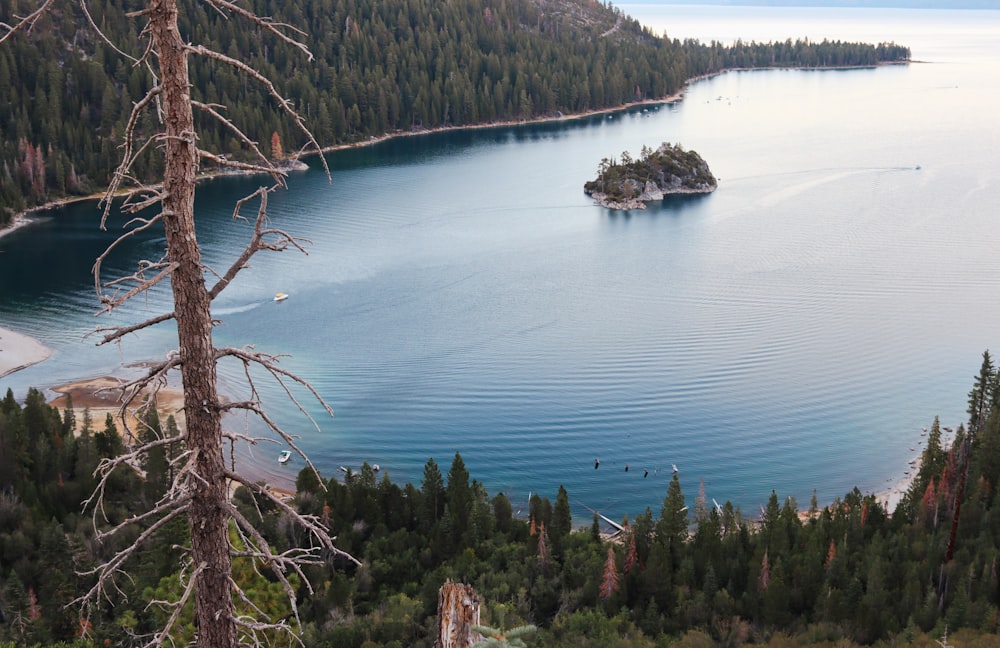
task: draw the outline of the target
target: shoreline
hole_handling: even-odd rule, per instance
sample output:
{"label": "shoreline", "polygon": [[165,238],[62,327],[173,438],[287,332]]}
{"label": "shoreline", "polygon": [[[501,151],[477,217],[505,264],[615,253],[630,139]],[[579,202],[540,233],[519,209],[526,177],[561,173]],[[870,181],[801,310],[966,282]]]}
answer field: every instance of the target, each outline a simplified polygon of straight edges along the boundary
{"label": "shoreline", "polygon": [[[48,405],[64,409],[71,400],[76,419],[76,433],[82,429],[84,411],[90,411],[92,430],[101,430],[108,414],[117,422],[125,423],[131,430],[137,430],[139,422],[134,415],[134,407],[122,413],[122,408],[120,387],[126,381],[112,376],[87,378],[47,388],[58,395],[48,401]],[[165,424],[166,417],[173,416],[179,428],[184,427],[183,393],[178,387],[164,386],[157,393],[157,410]],[[123,429],[118,431],[124,437],[127,430]]]}
{"label": "shoreline", "polygon": [[35,219],[28,218],[28,211],[16,214],[10,224],[0,230],[0,238],[17,230],[33,223]]}
{"label": "shoreline", "polygon": [[0,378],[44,361],[52,355],[53,351],[35,338],[0,326]]}
{"label": "shoreline", "polygon": [[[441,126],[390,132],[371,136],[365,140],[322,147],[319,151],[310,151],[289,156],[288,160],[297,161],[312,156],[346,150],[368,147],[393,139],[456,131],[514,127],[574,120],[628,110],[635,107],[668,104],[682,100],[688,89],[690,83],[726,73],[731,70],[724,70],[719,72],[688,79],[677,93],[658,99],[650,99],[623,104],[618,106],[575,113],[541,117],[523,120],[507,120],[456,126]],[[74,203],[101,200],[107,195],[103,192],[96,192],[91,194],[80,196],[70,196],[53,200],[43,204],[23,210],[15,215],[11,224],[0,229],[0,238],[37,221],[39,213],[60,208]],[[260,172],[246,171],[228,171],[221,168],[198,174],[195,183],[237,175],[258,175]]]}
{"label": "shoreline", "polygon": [[[119,416],[120,404],[115,389],[124,381],[112,376],[99,376],[78,379],[72,382],[45,388],[58,395],[47,402],[51,406],[64,408],[71,397],[79,429],[83,420],[82,411],[89,408],[92,424],[99,429],[108,414],[117,420]],[[47,359],[53,351],[34,338],[0,326],[0,378]],[[909,470],[900,478],[889,477],[890,486],[862,494],[873,495],[890,515],[908,491],[918,473],[921,451],[909,462]],[[184,426],[183,395],[181,388],[169,386],[160,390],[158,408],[163,416],[173,415],[179,426]],[[285,483],[274,483],[264,480],[269,489],[282,497],[293,497],[295,493]],[[254,470],[253,466],[245,466],[243,472],[253,480],[265,473]],[[18,346],[16,354],[8,355],[7,345],[12,341]],[[799,510],[800,517],[807,515],[805,511]]]}
{"label": "shoreline", "polygon": [[[365,140],[322,147],[318,150],[289,156],[288,160],[299,161],[304,157],[376,145],[392,139],[455,131],[525,126],[582,119],[595,116],[620,112],[636,107],[668,104],[682,101],[691,84],[733,72],[769,70],[823,70],[864,69],[884,66],[917,63],[922,61],[905,60],[879,62],[873,65],[837,66],[798,66],[746,68],[742,67],[728,68],[686,79],[676,92],[661,98],[630,102],[612,107],[590,110],[578,113],[552,115],[520,120],[506,120],[454,126],[440,126],[385,133],[371,136]],[[22,211],[15,215],[11,224],[0,229],[0,238],[35,222],[37,213],[55,209],[78,202],[97,201],[105,197],[105,192],[97,192],[88,195],[63,197]],[[199,174],[195,183],[231,175],[257,174],[253,172],[228,171],[217,169]]]}
{"label": "shoreline", "polygon": [[[387,133],[360,141],[324,147],[318,152],[310,152],[306,155],[323,154],[375,145],[398,137],[409,137],[454,131],[505,128],[583,119],[601,115],[623,112],[637,107],[669,104],[682,101],[692,83],[742,69],[734,68],[695,77],[687,80],[676,93],[662,98],[645,100],[602,109],[564,115],[560,114],[524,120],[510,120],[459,126],[440,126]],[[21,369],[43,361],[51,355],[52,351],[33,338],[21,335],[0,326],[0,377],[4,377]],[[29,209],[15,216],[10,226],[0,229],[0,238],[44,218],[43,212],[74,203],[101,199],[105,194],[98,193],[93,195],[68,197]],[[891,511],[909,486],[913,477],[905,477],[886,489],[872,492],[880,502],[894,502],[886,507]],[[8,335],[30,340],[24,344],[15,341],[18,352],[30,345],[27,361],[15,364],[7,361],[4,343],[9,341]],[[234,174],[223,171],[215,171],[199,175],[198,182]],[[820,68],[753,68],[757,69],[824,69]],[[74,395],[74,408],[81,408]],[[43,355],[31,342],[45,350]],[[99,422],[98,416],[94,416],[95,422]],[[89,381],[82,380],[76,382],[85,383]]]}

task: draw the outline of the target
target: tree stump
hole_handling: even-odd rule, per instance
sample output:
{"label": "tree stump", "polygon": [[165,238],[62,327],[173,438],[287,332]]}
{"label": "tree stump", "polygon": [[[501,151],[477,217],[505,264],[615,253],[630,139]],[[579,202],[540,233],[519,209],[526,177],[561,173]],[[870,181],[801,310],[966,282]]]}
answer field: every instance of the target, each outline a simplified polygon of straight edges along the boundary
{"label": "tree stump", "polygon": [[470,648],[483,637],[473,631],[472,626],[480,624],[480,601],[473,588],[469,585],[447,580],[439,590],[438,605],[438,637],[435,648]]}

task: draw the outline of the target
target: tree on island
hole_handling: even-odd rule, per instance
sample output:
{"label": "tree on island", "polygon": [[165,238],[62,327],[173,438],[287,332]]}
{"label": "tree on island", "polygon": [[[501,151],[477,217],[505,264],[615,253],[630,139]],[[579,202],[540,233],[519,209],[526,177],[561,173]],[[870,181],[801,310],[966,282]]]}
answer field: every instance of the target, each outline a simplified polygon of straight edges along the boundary
{"label": "tree on island", "polygon": [[700,155],[693,151],[687,151],[679,145],[664,142],[656,151],[644,145],[639,159],[633,159],[628,151],[623,151],[619,161],[603,157],[598,168],[598,178],[584,183],[584,191],[595,198],[599,204],[611,208],[620,209],[645,208],[645,202],[660,200],[668,194],[694,194],[709,193],[717,189],[717,181]]}
{"label": "tree on island", "polygon": [[[123,137],[122,158],[103,200],[103,229],[115,196],[123,190],[122,211],[133,216],[123,233],[94,263],[95,286],[105,314],[169,279],[174,310],[134,324],[105,328],[99,344],[118,342],[127,335],[173,319],[176,324],[179,347],[122,388],[122,409],[135,408],[140,422],[151,420],[143,411],[155,405],[155,395],[173,372],[180,371],[185,403],[186,429],[168,434],[150,427],[132,435],[136,443],[122,454],[101,461],[99,485],[87,503],[93,508],[95,529],[102,524],[104,490],[115,471],[146,463],[145,458],[170,449],[177,458],[171,481],[163,487],[163,495],[145,512],[96,533],[99,540],[143,526],[136,540],[89,573],[97,579],[91,590],[79,599],[86,611],[119,590],[115,582],[150,539],[174,520],[187,517],[190,547],[184,550],[180,578],[185,585],[172,599],[156,602],[168,610],[166,623],[148,640],[150,645],[166,644],[188,601],[195,601],[196,645],[214,648],[264,644],[274,631],[291,631],[285,618],[267,618],[258,607],[254,619],[235,612],[234,596],[248,604],[254,596],[235,579],[232,560],[234,554],[261,564],[282,584],[297,621],[295,574],[308,586],[301,567],[341,553],[318,518],[303,514],[239,474],[224,453],[224,442],[257,441],[245,435],[222,430],[222,415],[240,411],[260,417],[268,428],[299,453],[293,438],[265,412],[251,371],[259,370],[279,382],[295,403],[292,386],[305,388],[332,414],[320,395],[302,379],[278,366],[278,357],[248,348],[218,348],[213,345],[211,304],[258,251],[304,250],[303,241],[267,224],[267,195],[285,185],[284,173],[273,165],[254,140],[219,111],[224,107],[192,99],[188,65],[192,56],[201,57],[259,83],[303,133],[315,151],[320,148],[291,103],[279,94],[271,80],[245,62],[186,39],[180,32],[177,0],[148,0],[129,16],[144,22],[140,36],[145,45],[135,57],[124,52],[128,45],[112,43],[87,13],[92,28],[116,53],[147,74],[148,91],[134,105]],[[250,243],[210,288],[196,235],[194,209],[196,173],[201,162],[271,176],[273,183],[237,201],[232,218],[242,220],[241,208],[255,198],[259,203]],[[312,534],[314,545],[275,554],[257,528],[229,499],[230,483],[242,484],[284,511]],[[133,275],[106,280],[101,276],[102,263],[113,250],[136,233],[155,226],[163,227],[167,246],[161,259],[141,260]],[[296,29],[256,14],[228,0],[205,0],[209,8],[229,17],[235,15],[285,44],[309,54]],[[252,152],[256,161],[242,162],[200,147],[195,109],[210,122],[221,122],[241,146]],[[228,402],[220,398],[217,387],[217,364],[228,359],[242,365],[252,395],[247,400]],[[43,0],[38,8],[10,25],[0,22],[0,44],[32,30],[54,5],[54,0]],[[162,151],[162,186],[150,188],[132,174],[137,161],[153,149]]]}

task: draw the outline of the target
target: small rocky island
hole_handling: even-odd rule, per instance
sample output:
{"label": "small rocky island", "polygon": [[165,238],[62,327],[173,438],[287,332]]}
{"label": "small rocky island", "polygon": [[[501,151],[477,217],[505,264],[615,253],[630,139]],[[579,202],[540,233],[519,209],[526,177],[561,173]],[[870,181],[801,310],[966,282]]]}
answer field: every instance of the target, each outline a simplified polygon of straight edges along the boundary
{"label": "small rocky island", "polygon": [[611,209],[645,209],[647,202],[659,200],[670,194],[696,194],[709,193],[717,189],[717,181],[706,163],[697,152],[684,150],[681,146],[664,142],[656,151],[644,145],[640,159],[632,159],[627,150],[623,152],[619,160],[605,158],[601,161],[597,179],[585,182],[584,192],[593,197],[598,204]]}

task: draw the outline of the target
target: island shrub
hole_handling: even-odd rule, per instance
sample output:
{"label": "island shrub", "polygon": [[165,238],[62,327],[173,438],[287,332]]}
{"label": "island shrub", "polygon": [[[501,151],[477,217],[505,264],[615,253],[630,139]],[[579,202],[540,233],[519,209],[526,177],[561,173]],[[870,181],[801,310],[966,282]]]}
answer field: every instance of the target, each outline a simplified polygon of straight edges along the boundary
{"label": "island shrub", "polygon": [[[276,81],[276,89],[301,109],[321,146],[372,141],[379,136],[437,128],[527,120],[610,109],[638,101],[658,101],[677,94],[689,80],[733,68],[869,66],[910,60],[910,48],[892,43],[871,44],[828,41],[705,43],[656,35],[609,3],[580,0],[516,0],[498,3],[402,2],[379,0],[306,0],[294,3],[263,1],[254,3],[255,11],[302,30],[316,59],[306,65],[274,43],[263,30],[249,30],[239,21],[197,5],[181,13],[181,29],[209,48],[229,54]],[[100,191],[119,162],[119,147],[133,106],[149,89],[143,69],[118,55],[106,42],[126,44],[125,50],[138,57],[143,51],[123,3],[103,3],[95,17],[104,37],[82,27],[70,36],[46,14],[35,29],[0,48],[0,227],[17,212],[57,199]],[[227,117],[234,123],[252,125],[246,134],[253,140],[267,143],[275,160],[305,144],[264,90],[218,62],[193,60],[191,71],[192,97],[205,103],[228,105]],[[199,146],[245,160],[251,151],[223,125],[199,116]],[[162,162],[149,152],[137,156],[133,172],[143,181],[154,181],[162,172]],[[64,8],[64,25],[87,25],[83,7],[71,3]],[[13,0],[0,0],[0,16],[15,16],[26,12]],[[139,123],[139,141],[155,125]]]}
{"label": "island shrub", "polygon": [[617,159],[603,158],[599,165],[597,178],[584,183],[584,192],[594,197],[598,204],[619,209],[644,208],[646,202],[657,201],[670,194],[694,194],[709,193],[717,189],[717,182],[703,158],[694,151],[685,150],[681,145],[664,142],[655,150],[644,145],[639,158],[633,159],[627,150]]}

